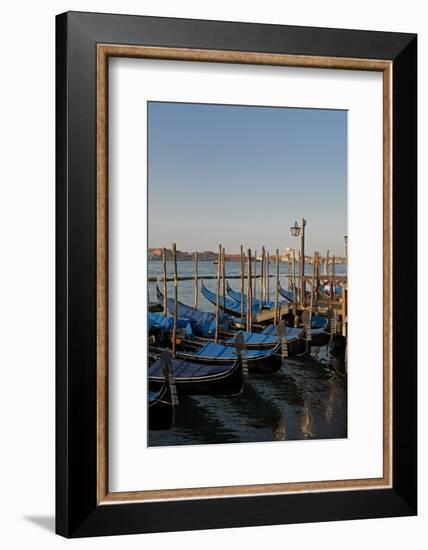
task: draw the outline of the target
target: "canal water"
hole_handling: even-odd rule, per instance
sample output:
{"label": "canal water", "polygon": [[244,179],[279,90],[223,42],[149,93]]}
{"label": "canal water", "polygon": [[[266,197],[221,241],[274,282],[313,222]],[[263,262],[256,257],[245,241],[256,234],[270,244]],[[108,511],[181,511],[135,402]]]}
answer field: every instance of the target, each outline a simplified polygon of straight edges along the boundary
{"label": "canal water", "polygon": [[[225,443],[278,441],[312,439],[330,439],[347,437],[347,380],[344,359],[333,352],[329,345],[313,347],[309,356],[285,359],[282,368],[278,373],[262,375],[247,375],[242,395],[229,397],[195,396],[181,396],[174,428],[162,431],[149,431],[149,446],[160,446]],[[190,280],[179,281],[178,292],[179,300],[191,306],[194,302],[194,282]],[[178,262],[178,277],[191,277],[194,272],[193,262]],[[199,262],[199,277],[215,275],[217,266],[209,262]],[[162,262],[150,261],[148,275],[155,278],[162,276]],[[226,266],[226,276],[239,275],[240,266],[238,262],[228,262]],[[288,264],[280,264],[281,285],[287,289]],[[213,311],[214,307],[199,293],[199,308],[208,311]],[[156,301],[156,283],[149,283],[149,296],[151,301]],[[230,278],[230,284],[235,290],[240,290],[240,280]],[[215,290],[215,279],[208,279],[204,282],[209,289]],[[336,275],[344,274],[344,266],[337,265]],[[274,278],[270,278],[271,298],[273,299]],[[168,262],[168,275],[172,275],[172,262]],[[172,283],[168,283],[168,292],[171,296],[173,291]],[[307,271],[309,275],[311,267],[307,266]],[[271,273],[275,270],[272,264]]]}

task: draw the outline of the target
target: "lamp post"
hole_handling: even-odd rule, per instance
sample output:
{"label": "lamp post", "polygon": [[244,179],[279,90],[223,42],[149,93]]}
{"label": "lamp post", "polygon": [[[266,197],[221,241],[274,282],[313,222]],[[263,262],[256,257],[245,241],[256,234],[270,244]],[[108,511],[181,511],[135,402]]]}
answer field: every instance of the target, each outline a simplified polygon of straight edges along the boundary
{"label": "lamp post", "polygon": [[295,221],[294,225],[290,227],[291,235],[295,237],[301,236],[301,255],[300,278],[300,304],[303,308],[305,304],[305,281],[304,277],[305,261],[305,227],[307,222],[303,217],[301,221],[301,226],[298,225],[297,221]]}

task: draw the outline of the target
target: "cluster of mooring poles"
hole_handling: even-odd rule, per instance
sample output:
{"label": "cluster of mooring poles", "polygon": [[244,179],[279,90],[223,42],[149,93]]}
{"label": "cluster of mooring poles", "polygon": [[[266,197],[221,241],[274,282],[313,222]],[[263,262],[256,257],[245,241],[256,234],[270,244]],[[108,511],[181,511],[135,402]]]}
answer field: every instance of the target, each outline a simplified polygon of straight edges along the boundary
{"label": "cluster of mooring poles", "polygon": [[[242,327],[251,332],[255,322],[264,322],[269,321],[276,325],[286,314],[296,327],[301,322],[305,327],[310,340],[312,315],[327,315],[329,319],[330,332],[345,337],[347,333],[347,311],[348,289],[347,275],[348,255],[348,238],[345,236],[345,275],[336,275],[336,257],[327,250],[326,255],[322,257],[316,250],[311,257],[305,257],[305,232],[306,220],[302,218],[300,227],[297,222],[290,228],[293,236],[301,237],[301,251],[290,250],[286,259],[288,287],[285,291],[281,286],[280,277],[280,265],[282,261],[278,248],[272,256],[263,245],[260,258],[250,247],[245,254],[243,245],[240,245],[240,311]],[[215,317],[216,321],[215,334],[215,342],[219,341],[219,326],[220,310],[226,310],[226,285],[227,285],[225,248],[219,243],[217,258]],[[172,243],[173,282],[174,296],[172,342],[172,356],[176,356],[178,283],[176,243]],[[163,272],[163,312],[166,317],[168,313],[167,268],[167,249],[162,248]],[[199,309],[199,252],[194,252],[194,308]],[[270,278],[275,278],[273,303],[270,300]],[[311,263],[311,274],[305,274],[305,262]],[[271,262],[275,265],[274,275],[270,273]],[[286,303],[280,300],[280,294],[287,297]],[[260,263],[260,273],[257,273],[257,263]],[[306,291],[309,284],[311,291]],[[245,279],[247,283],[245,290]]]}

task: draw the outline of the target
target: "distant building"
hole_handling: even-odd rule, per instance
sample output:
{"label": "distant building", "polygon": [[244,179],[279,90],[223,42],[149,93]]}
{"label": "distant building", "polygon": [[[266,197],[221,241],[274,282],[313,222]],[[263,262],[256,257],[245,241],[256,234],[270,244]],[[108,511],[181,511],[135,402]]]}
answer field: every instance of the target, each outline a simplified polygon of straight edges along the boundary
{"label": "distant building", "polygon": [[[162,261],[163,257],[163,248],[149,248],[148,253],[148,260]],[[199,261],[212,261],[217,259],[218,254],[210,251],[204,251],[198,253]],[[178,261],[194,261],[194,252],[189,252],[177,250],[176,253]],[[171,248],[166,248],[166,257],[167,261],[171,261],[173,259],[172,252]]]}
{"label": "distant building", "polygon": [[291,247],[287,246],[288,247],[285,247],[282,257],[282,261],[285,262],[290,262],[292,258],[292,254],[293,250]]}

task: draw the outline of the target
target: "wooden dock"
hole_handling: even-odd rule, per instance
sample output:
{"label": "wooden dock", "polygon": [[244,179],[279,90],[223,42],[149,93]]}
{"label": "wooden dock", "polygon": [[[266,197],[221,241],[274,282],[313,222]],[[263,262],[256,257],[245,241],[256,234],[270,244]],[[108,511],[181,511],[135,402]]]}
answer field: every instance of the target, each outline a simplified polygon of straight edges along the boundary
{"label": "wooden dock", "polygon": [[[265,323],[269,321],[275,321],[275,308],[270,309],[263,309],[255,314],[253,316],[253,322],[257,324],[260,323]],[[281,304],[278,308],[278,314],[280,318],[281,318],[291,312],[293,306],[290,302],[290,304]]]}

